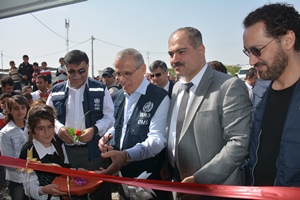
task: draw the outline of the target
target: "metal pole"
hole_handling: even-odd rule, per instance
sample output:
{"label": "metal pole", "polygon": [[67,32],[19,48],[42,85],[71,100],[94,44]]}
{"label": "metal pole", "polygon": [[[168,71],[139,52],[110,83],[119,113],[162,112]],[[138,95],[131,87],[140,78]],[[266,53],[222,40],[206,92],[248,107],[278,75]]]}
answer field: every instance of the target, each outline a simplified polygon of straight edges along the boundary
{"label": "metal pole", "polygon": [[69,52],[69,32],[70,20],[69,19],[65,19],[66,34],[66,40],[67,52]]}
{"label": "metal pole", "polygon": [[93,42],[95,39],[92,34],[91,39],[91,59],[92,63],[91,61],[92,69],[92,78],[94,78],[94,57],[93,46]]}
{"label": "metal pole", "polygon": [[3,67],[4,69],[3,62],[3,53],[1,49],[1,57],[2,69],[2,74],[3,72]]}

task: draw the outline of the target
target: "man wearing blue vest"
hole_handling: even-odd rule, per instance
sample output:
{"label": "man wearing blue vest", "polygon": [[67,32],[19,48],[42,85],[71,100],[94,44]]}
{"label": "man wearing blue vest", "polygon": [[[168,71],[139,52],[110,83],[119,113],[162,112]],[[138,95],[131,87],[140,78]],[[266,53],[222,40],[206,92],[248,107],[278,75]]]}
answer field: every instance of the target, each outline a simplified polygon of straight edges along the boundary
{"label": "man wearing blue vest", "polygon": [[[79,50],[74,50],[66,54],[64,60],[67,70],[68,80],[54,85],[46,103],[56,109],[57,119],[55,125],[55,130],[59,137],[66,145],[66,151],[68,156],[69,162],[73,168],[84,168],[88,170],[96,170],[102,167],[106,168],[109,164],[108,159],[103,159],[100,155],[101,153],[98,147],[98,141],[114,123],[113,113],[114,111],[112,99],[107,89],[103,83],[88,78],[88,66],[89,60],[86,54]],[[111,193],[110,184],[103,183],[97,191],[90,195],[91,199],[111,199]],[[83,134],[73,135],[68,128],[72,128],[83,131]]]}
{"label": "man wearing blue vest", "polygon": [[[116,76],[117,76],[122,87],[117,96],[114,102],[115,110],[115,124],[99,142],[99,149],[103,152],[102,157],[108,158],[111,157],[113,162],[108,169],[104,170],[98,173],[112,174],[120,170],[122,176],[127,177],[137,177],[144,172],[152,173],[147,179],[161,180],[160,171],[163,162],[164,150],[166,146],[166,119],[170,100],[167,91],[152,84],[144,78],[146,67],[142,55],[135,49],[130,48],[120,51],[117,55],[114,62]],[[166,200],[172,198],[172,194],[169,192],[154,190],[155,194],[151,199],[162,199]],[[120,199],[131,199],[133,194],[128,192],[126,187],[119,187]],[[114,142],[104,144],[108,137],[113,137]],[[138,199],[146,199],[145,196],[134,196]],[[107,135],[112,133],[112,136]]]}

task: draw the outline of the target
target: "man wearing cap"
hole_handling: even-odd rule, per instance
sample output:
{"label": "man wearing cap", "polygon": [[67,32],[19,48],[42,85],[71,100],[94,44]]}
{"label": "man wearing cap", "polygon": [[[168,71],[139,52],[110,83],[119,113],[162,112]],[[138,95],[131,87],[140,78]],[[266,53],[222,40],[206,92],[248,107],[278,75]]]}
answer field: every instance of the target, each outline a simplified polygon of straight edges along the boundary
{"label": "man wearing cap", "polygon": [[105,68],[102,75],[103,81],[106,85],[114,101],[116,93],[119,91],[120,87],[117,83],[116,80],[114,68],[113,70],[111,67],[106,67],[108,68]]}

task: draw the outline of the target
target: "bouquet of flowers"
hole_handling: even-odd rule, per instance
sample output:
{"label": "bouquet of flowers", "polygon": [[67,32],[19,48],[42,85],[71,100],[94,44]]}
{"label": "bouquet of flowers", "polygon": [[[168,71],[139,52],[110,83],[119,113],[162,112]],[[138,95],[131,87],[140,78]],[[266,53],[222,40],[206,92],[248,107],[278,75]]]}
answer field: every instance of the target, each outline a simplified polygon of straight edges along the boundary
{"label": "bouquet of flowers", "polygon": [[71,136],[73,136],[75,138],[75,142],[79,142],[79,137],[84,134],[84,131],[82,130],[81,129],[83,123],[85,119],[85,116],[91,111],[87,111],[89,112],[85,113],[80,125],[80,129],[76,129],[69,127],[68,130]]}

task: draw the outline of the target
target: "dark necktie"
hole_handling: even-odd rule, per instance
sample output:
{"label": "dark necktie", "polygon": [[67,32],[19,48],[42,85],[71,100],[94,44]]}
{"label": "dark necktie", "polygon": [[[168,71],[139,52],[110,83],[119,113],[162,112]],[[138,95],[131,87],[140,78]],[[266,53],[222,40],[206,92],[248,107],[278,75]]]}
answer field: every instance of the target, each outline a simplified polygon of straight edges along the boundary
{"label": "dark necktie", "polygon": [[182,87],[184,93],[183,94],[179,108],[178,113],[176,128],[176,135],[175,152],[175,156],[177,153],[177,147],[183,124],[185,117],[185,116],[187,105],[189,98],[189,91],[190,89],[193,85],[194,84],[190,82],[190,83],[183,84]]}

